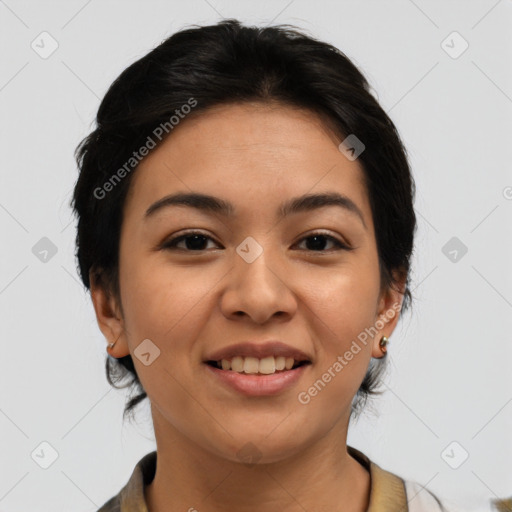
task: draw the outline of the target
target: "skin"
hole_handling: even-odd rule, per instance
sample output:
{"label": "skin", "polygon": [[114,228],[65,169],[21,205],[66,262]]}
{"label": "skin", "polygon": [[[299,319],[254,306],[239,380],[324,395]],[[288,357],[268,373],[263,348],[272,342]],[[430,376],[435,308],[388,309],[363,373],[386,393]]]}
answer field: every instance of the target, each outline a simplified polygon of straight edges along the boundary
{"label": "skin", "polygon": [[[243,512],[294,512],[334,510],[367,511],[370,487],[369,472],[347,453],[346,442],[351,402],[363,379],[371,358],[384,356],[378,344],[382,335],[391,336],[400,315],[389,318],[383,315],[403,300],[403,288],[381,290],[375,234],[368,196],[362,180],[364,173],[358,161],[350,161],[337,149],[340,141],[314,113],[281,105],[251,103],[223,106],[181,122],[161,145],[150,152],[137,168],[125,204],[120,243],[120,301],[98,284],[92,283],[91,292],[99,326],[108,341],[118,340],[110,354],[117,358],[131,354],[138,374],[151,403],[158,457],[155,479],[144,489],[150,512],[188,511]],[[222,387],[202,363],[209,352],[245,340],[279,339],[308,353],[314,362],[291,390],[268,397],[248,397]],[[234,203],[236,214],[232,219],[182,206],[167,207],[144,219],[146,209],[162,197],[179,191],[208,193]],[[295,214],[276,223],[275,214],[282,201],[305,194],[336,191],[349,197],[361,210],[366,228],[357,216],[335,205]],[[346,351],[361,332],[383,319],[382,328],[323,390],[306,405],[299,403],[297,394],[308,389]],[[176,250],[161,248],[160,243],[189,229],[198,230],[207,237],[198,252],[182,241]],[[248,235],[262,246],[264,252],[250,265],[235,250]],[[148,367],[132,354],[143,339],[150,339],[161,352]],[[319,250],[306,238],[319,229],[354,248],[348,252],[327,239]],[[249,442],[256,446],[261,457],[251,468],[241,462],[236,453]]]}

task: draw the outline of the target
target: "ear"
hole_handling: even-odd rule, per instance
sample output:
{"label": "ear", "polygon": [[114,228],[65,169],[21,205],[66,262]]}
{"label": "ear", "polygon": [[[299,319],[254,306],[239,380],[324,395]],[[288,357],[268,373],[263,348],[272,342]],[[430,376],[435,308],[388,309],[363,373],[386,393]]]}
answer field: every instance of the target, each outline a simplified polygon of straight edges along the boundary
{"label": "ear", "polygon": [[114,347],[107,352],[114,357],[119,358],[130,354],[129,350],[120,306],[115,298],[104,282],[101,278],[101,271],[95,271],[91,269],[89,273],[91,300],[92,299],[98,325],[108,343],[112,343],[116,342]]}
{"label": "ear", "polygon": [[378,331],[374,338],[372,348],[372,357],[377,358],[383,357],[383,353],[379,345],[382,336],[390,338],[397,324],[399,318],[404,296],[407,275],[403,275],[395,274],[396,283],[382,291],[380,296],[377,314],[376,318],[375,327]]}

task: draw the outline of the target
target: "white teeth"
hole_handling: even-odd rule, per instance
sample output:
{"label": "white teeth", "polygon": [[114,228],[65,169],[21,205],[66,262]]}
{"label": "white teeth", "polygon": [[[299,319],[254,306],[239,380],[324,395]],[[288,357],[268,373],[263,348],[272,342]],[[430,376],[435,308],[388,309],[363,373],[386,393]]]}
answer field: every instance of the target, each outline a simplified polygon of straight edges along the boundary
{"label": "white teeth", "polygon": [[277,371],[288,370],[292,369],[292,368],[295,363],[294,357],[286,357],[280,356],[276,357],[270,356],[260,359],[253,357],[247,357],[235,356],[231,360],[223,359],[216,364],[224,370],[232,370],[240,373],[253,374],[272,374]]}
{"label": "white teeth", "polygon": [[259,361],[257,358],[251,357],[245,357],[244,360],[243,371],[246,373],[253,374],[258,373],[259,369]]}
{"label": "white teeth", "polygon": [[275,366],[276,370],[284,370],[286,365],[286,358],[282,356],[280,356],[275,358]]}
{"label": "white teeth", "polygon": [[[239,372],[243,372],[244,366],[244,360],[241,356],[237,356],[232,359],[231,364],[230,364],[228,360],[222,360],[225,361],[230,366],[233,371]],[[223,365],[223,369],[224,367],[224,363],[222,363]],[[230,370],[229,366],[227,369]]]}
{"label": "white teeth", "polygon": [[259,373],[266,374],[271,374],[275,373],[276,368],[275,359],[272,355],[268,357],[264,358],[259,361]]}

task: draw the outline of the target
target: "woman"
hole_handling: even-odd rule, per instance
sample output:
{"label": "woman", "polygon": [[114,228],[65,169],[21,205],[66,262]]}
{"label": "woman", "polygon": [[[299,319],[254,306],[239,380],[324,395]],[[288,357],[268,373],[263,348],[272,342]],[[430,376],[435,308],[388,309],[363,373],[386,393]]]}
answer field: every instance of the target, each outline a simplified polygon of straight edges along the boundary
{"label": "woman", "polygon": [[349,420],[360,412],[368,396],[376,392],[386,359],[387,344],[401,314],[410,305],[409,270],[416,220],[413,208],[414,185],[404,148],[393,123],[372,96],[365,78],[340,50],[287,27],[249,28],[232,19],[216,25],[181,30],[125,70],[114,82],[99,107],[96,128],[76,150],[80,174],[72,201],[78,218],[77,255],[82,281],[90,290],[99,326],[108,342],[107,376],[111,385],[127,376],[140,393],[128,402],[125,414],[146,397],[150,399],[157,449],[139,461],[127,485],[99,511],[309,511],[332,510],[357,511],[444,510],[431,492],[383,469],[346,443]]}

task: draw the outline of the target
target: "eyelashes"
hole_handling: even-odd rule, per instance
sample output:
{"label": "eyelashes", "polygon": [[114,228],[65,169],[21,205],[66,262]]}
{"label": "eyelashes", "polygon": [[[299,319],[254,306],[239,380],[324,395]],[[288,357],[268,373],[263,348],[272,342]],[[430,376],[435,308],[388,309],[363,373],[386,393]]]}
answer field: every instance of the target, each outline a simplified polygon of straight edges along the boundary
{"label": "eyelashes", "polygon": [[[206,250],[203,247],[205,241],[209,240],[219,245],[213,238],[199,231],[191,231],[166,240],[159,249],[188,252],[203,252]],[[314,246],[323,246],[322,240],[332,243],[335,247],[334,251],[342,251],[340,250],[350,251],[354,249],[333,236],[320,231],[316,231],[302,238],[296,245],[301,242],[313,239],[315,240]],[[331,253],[333,249],[329,250],[303,249],[308,252],[327,253]],[[177,246],[182,242],[185,242],[185,248]],[[192,241],[187,246],[187,240]]]}

